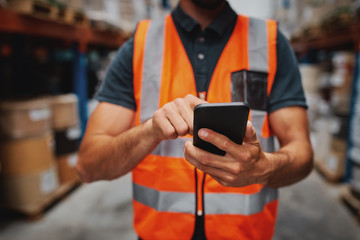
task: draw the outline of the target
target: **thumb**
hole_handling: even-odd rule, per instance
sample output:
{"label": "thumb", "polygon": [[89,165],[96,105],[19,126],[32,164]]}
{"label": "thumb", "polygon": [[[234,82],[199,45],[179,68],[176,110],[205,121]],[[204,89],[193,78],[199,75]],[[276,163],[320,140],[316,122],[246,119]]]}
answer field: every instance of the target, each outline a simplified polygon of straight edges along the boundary
{"label": "thumb", "polygon": [[244,142],[253,143],[251,142],[256,142],[258,141],[257,137],[256,132],[251,122],[252,121],[248,121],[246,127],[245,135],[244,140]]}

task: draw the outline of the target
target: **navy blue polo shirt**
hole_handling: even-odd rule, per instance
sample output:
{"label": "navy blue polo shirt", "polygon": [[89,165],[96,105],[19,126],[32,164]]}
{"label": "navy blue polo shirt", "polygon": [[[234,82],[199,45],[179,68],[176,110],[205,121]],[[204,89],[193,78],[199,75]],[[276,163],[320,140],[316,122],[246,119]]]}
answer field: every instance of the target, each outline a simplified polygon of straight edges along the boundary
{"label": "navy blue polo shirt", "polygon": [[[180,37],[192,66],[194,73],[196,84],[197,92],[207,91],[210,81],[220,55],[231,35],[236,23],[237,15],[227,3],[220,15],[208,26],[203,31],[197,22],[183,11],[179,4],[171,14]],[[289,106],[299,106],[306,107],[306,103],[296,59],[290,46],[287,40],[279,30],[277,33],[277,69],[271,93],[268,100],[268,111],[272,112],[278,109]],[[110,65],[105,79],[96,97],[100,101],[104,101],[115,104],[134,110],[136,110],[136,105],[134,97],[133,80],[133,58],[134,40],[132,37],[118,50],[115,57]]]}

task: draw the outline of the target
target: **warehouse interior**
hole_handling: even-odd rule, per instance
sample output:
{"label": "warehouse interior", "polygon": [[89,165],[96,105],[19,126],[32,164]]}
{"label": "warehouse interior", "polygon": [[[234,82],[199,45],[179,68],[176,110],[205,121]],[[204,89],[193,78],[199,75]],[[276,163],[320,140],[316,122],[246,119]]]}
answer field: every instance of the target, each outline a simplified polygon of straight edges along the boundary
{"label": "warehouse interior", "polygon": [[[75,170],[79,145],[89,117],[98,103],[95,96],[106,76],[106,72],[118,48],[133,36],[137,22],[143,19],[164,17],[178,5],[177,0],[0,0],[0,240],[79,239],[138,239],[133,227],[131,173],[117,180],[83,183]],[[310,136],[314,154],[314,169],[308,177],[300,182],[280,189],[278,216],[274,239],[330,239],[360,239],[360,0],[281,0],[265,1],[227,0],[237,13],[264,19],[275,19],[280,29],[288,39],[297,59],[308,106],[307,112],[310,125]]]}

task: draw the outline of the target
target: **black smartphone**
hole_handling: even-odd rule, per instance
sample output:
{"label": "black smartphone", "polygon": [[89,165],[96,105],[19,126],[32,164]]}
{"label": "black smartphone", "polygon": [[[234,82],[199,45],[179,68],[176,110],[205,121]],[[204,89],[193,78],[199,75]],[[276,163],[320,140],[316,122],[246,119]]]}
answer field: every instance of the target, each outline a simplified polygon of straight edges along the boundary
{"label": "black smartphone", "polygon": [[199,138],[198,131],[202,128],[207,128],[226,136],[234,142],[238,144],[242,144],[246,128],[249,112],[249,107],[246,103],[240,102],[233,102],[231,103],[209,103],[201,104],[197,105],[194,109],[194,124],[193,143],[195,146],[212,153],[220,155],[225,155],[225,152],[212,144],[203,140]]}

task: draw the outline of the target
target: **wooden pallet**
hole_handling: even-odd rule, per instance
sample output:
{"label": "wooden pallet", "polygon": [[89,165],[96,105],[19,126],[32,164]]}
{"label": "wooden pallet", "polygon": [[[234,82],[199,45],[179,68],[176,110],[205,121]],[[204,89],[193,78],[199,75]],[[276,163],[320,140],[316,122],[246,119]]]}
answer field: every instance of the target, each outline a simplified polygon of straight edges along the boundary
{"label": "wooden pallet", "polygon": [[43,198],[40,202],[35,203],[26,205],[27,206],[11,207],[7,208],[9,207],[2,206],[3,209],[6,209],[23,214],[30,220],[36,220],[42,217],[46,210],[50,208],[63,199],[70,193],[77,188],[81,184],[80,180],[77,180],[77,179],[70,182],[63,184],[60,186],[52,193]]}
{"label": "wooden pallet", "polygon": [[344,203],[351,211],[355,216],[360,223],[360,199],[356,198],[351,192],[349,188],[346,188],[343,193],[342,192],[341,198]]}
{"label": "wooden pallet", "polygon": [[35,0],[9,0],[8,4],[9,8],[17,12],[23,13],[24,14],[31,15],[36,17],[48,19],[55,20],[58,18],[58,8],[49,4],[47,1]]}

